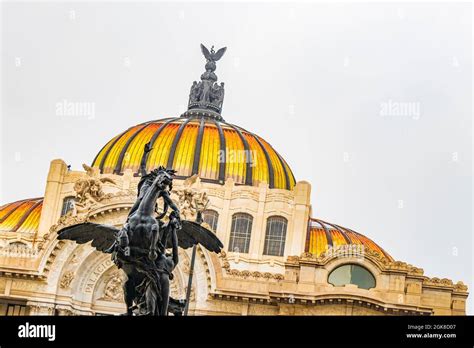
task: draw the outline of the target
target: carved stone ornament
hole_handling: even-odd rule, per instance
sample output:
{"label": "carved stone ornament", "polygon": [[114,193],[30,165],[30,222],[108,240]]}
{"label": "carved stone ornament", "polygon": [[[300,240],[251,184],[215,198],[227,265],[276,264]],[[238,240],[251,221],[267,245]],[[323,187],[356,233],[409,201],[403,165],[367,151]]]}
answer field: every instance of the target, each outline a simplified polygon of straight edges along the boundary
{"label": "carved stone ornament", "polygon": [[65,289],[69,288],[70,285],[73,280],[75,275],[73,271],[67,271],[62,277],[60,281],[59,285],[61,289]]}
{"label": "carved stone ornament", "polygon": [[226,271],[227,275],[238,278],[246,279],[249,278],[262,278],[268,280],[273,279],[279,281],[284,279],[284,274],[265,272],[254,271],[242,270],[232,269],[229,262],[227,261],[225,252],[221,252],[220,258],[223,258],[222,268]]}
{"label": "carved stone ornament", "polygon": [[173,192],[176,197],[178,207],[179,207],[182,218],[191,221],[195,221],[197,216],[197,212],[205,210],[208,206],[210,202],[207,193],[204,191],[199,191],[194,187],[198,177],[196,174],[185,180],[182,188],[174,191]]}
{"label": "carved stone ornament", "polygon": [[[126,200],[134,201],[136,193],[133,189],[121,190],[111,193],[104,193],[104,185],[108,185],[117,188],[117,183],[112,179],[108,177],[104,177],[100,178],[96,168],[92,168],[84,164],[82,164],[87,174],[87,178],[79,178],[74,185],[74,189],[76,194],[73,208],[64,215],[59,218],[57,223],[51,226],[49,232],[54,234],[59,230],[65,227],[86,222],[88,221],[93,210],[111,203],[122,202]],[[48,234],[43,237],[47,241]]]}
{"label": "carved stone ornament", "polygon": [[107,282],[104,289],[104,295],[103,299],[115,302],[122,302],[124,297],[123,288],[124,277],[118,272],[115,272],[110,278]]}

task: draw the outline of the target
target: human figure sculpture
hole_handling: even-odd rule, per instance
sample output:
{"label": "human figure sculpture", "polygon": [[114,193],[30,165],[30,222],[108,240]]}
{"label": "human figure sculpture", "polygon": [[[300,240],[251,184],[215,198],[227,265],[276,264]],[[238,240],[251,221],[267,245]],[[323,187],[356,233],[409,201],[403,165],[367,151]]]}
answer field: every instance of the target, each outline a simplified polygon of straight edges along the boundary
{"label": "human figure sculpture", "polygon": [[[160,167],[148,173],[144,172],[139,184],[137,199],[130,211],[126,221],[121,229],[111,226],[87,222],[67,227],[58,231],[58,239],[62,240],[66,239],[75,241],[80,244],[91,242],[93,247],[102,252],[112,254],[112,258],[116,265],[125,272],[127,278],[124,284],[124,298],[127,309],[126,315],[168,315],[169,295],[169,283],[173,276],[172,272],[179,262],[178,253],[178,247],[189,248],[199,243],[208,250],[219,253],[223,246],[219,239],[209,230],[192,221],[181,220],[179,210],[169,196],[175,171]],[[165,207],[163,214],[155,216],[156,200],[163,197]],[[169,205],[172,209],[167,222],[163,221]],[[149,143],[145,147],[144,159],[151,150],[151,147]],[[178,301],[171,299],[173,309],[179,307]],[[167,253],[167,249],[171,249],[171,253]]]}

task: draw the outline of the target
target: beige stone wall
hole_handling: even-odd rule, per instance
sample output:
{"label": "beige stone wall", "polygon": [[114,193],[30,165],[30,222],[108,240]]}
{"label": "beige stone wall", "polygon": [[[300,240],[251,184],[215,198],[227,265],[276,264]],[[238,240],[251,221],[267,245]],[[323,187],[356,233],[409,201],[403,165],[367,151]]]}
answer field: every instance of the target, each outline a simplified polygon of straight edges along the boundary
{"label": "beige stone wall", "polygon": [[[361,256],[323,256],[316,258],[304,253],[307,222],[311,212],[310,198],[311,186],[305,182],[298,182],[292,191],[272,189],[263,184],[257,187],[236,185],[229,179],[222,185],[204,183],[197,180],[195,188],[208,193],[211,208],[219,213],[217,234],[226,247],[229,243],[232,214],[243,211],[254,216],[249,253],[237,253],[228,250],[220,255],[210,254],[199,247],[189,313],[196,315],[400,315],[408,314],[441,315],[465,315],[467,290],[462,283],[454,284],[451,280],[425,277],[421,269],[402,262],[391,262],[382,256],[368,250]],[[120,291],[121,273],[110,260],[110,256],[99,253],[89,246],[56,239],[55,228],[79,222],[85,218],[93,222],[121,226],[135,198],[138,180],[129,170],[122,176],[110,175],[102,176],[95,172],[68,171],[63,160],[53,160],[50,167],[39,229],[37,236],[26,236],[4,232],[0,233],[0,247],[7,245],[10,240],[25,242],[28,250],[22,257],[1,254],[0,259],[0,315],[5,314],[7,304],[24,304],[31,315],[85,315],[122,313],[124,309]],[[97,203],[87,206],[83,212],[64,218],[60,217],[63,199],[75,195],[74,183],[93,177],[113,179],[114,183],[103,183],[104,195]],[[360,289],[353,285],[335,287],[327,282],[329,272],[346,263],[357,263],[369,270],[376,279],[376,287],[369,290]],[[288,221],[284,257],[263,256],[266,219],[273,215],[284,216]],[[189,273],[190,251],[180,250],[180,261],[172,286],[174,297],[184,298]],[[177,180],[174,188],[179,189],[184,183]]]}

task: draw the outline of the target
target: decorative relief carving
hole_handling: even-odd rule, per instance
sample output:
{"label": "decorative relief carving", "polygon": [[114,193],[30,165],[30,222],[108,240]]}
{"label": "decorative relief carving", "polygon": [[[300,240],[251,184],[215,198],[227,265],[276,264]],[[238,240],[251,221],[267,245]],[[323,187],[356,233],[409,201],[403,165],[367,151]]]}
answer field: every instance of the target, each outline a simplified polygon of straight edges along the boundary
{"label": "decorative relief carving", "polygon": [[[58,222],[50,227],[49,233],[44,236],[45,241],[49,238],[49,234],[53,234],[64,227],[89,221],[92,211],[104,206],[114,203],[122,203],[125,201],[133,202],[136,195],[136,190],[131,188],[127,190],[119,190],[117,183],[114,179],[106,176],[101,177],[96,169],[83,164],[83,166],[87,173],[87,177],[82,177],[77,179],[74,184],[75,198],[74,208],[64,215],[59,218]],[[115,189],[117,192],[105,193],[104,190],[105,186]]]}
{"label": "decorative relief carving", "polygon": [[454,286],[455,290],[458,291],[463,292],[467,292],[468,288],[469,287],[462,282],[463,281],[458,281]]}
{"label": "decorative relief carving", "polygon": [[61,289],[65,289],[69,288],[69,287],[72,282],[74,278],[75,274],[73,271],[69,271],[65,272],[60,281],[59,285]]}
{"label": "decorative relief carving", "polygon": [[260,200],[259,199],[259,192],[242,190],[237,190],[239,191],[233,191],[231,195],[231,199],[248,199],[256,201]]}
{"label": "decorative relief carving", "polygon": [[428,278],[424,280],[424,284],[427,285],[433,285],[450,286],[454,286],[453,281],[449,279],[445,278],[442,279],[435,277],[431,278]]}
{"label": "decorative relief carving", "polygon": [[190,273],[190,261],[187,259],[185,259],[180,265],[183,272],[185,274],[189,275]]}
{"label": "decorative relief carving", "polygon": [[[402,261],[391,261],[381,254],[365,247],[363,255],[365,257],[369,257],[376,260],[381,266],[384,271],[403,271],[410,275],[419,276],[423,276],[424,270]],[[318,257],[308,252],[304,252],[299,256],[288,256],[286,261],[290,265],[297,265],[302,261],[322,265],[326,264],[329,259],[334,258],[334,256],[327,256],[324,252]],[[436,277],[432,278],[426,278],[422,281],[424,285],[453,287],[456,290],[462,292],[467,290],[467,286],[461,282],[454,284],[452,280],[445,278],[442,279]],[[224,263],[224,268],[230,268],[228,264]]]}
{"label": "decorative relief carving", "polygon": [[267,202],[268,201],[277,202],[283,202],[287,203],[288,201],[291,205],[293,203],[292,198],[293,200],[293,197],[291,193],[282,193],[278,192],[280,193],[268,193],[266,197]]}
{"label": "decorative relief carving", "polygon": [[122,272],[115,272],[107,281],[105,285],[103,299],[115,302],[122,302],[124,298],[123,287],[124,280],[124,276]]}
{"label": "decorative relief carving", "polygon": [[209,199],[206,192],[196,189],[195,185],[198,179],[198,175],[196,174],[184,180],[183,186],[179,189],[173,191],[173,197],[176,201],[181,213],[182,218],[191,221],[195,221],[197,216],[197,212],[205,210],[209,205]]}
{"label": "decorative relief carving", "polygon": [[0,256],[4,257],[19,258],[33,258],[37,256],[38,250],[33,248],[28,244],[22,242],[16,241],[10,243],[4,247],[0,248]]}
{"label": "decorative relief carving", "polygon": [[243,270],[231,269],[230,264],[227,260],[225,260],[222,265],[223,268],[229,276],[245,279],[250,278],[262,278],[267,280],[274,279],[279,281],[284,279],[284,275],[282,274],[266,272],[253,271]]}
{"label": "decorative relief carving", "polygon": [[37,282],[32,281],[14,280],[12,284],[12,289],[24,291],[39,291],[39,287]]}
{"label": "decorative relief carving", "polygon": [[[181,286],[179,281],[176,276],[170,282],[170,291],[171,297],[173,297],[175,299],[181,299],[185,298],[185,293],[186,295],[185,289]],[[191,293],[192,295],[193,293],[193,287]]]}
{"label": "decorative relief carving", "polygon": [[74,213],[70,212],[69,213],[63,216],[59,219],[57,223],[51,226],[48,233],[44,235],[44,240],[47,241],[50,235],[54,235],[57,231],[63,228],[68,226],[86,222],[89,220],[89,214],[86,213],[82,215],[71,215]]}
{"label": "decorative relief carving", "polygon": [[209,188],[208,191],[208,195],[213,197],[220,198],[224,198],[225,192],[224,190],[219,190],[211,188]]}
{"label": "decorative relief carving", "polygon": [[[194,287],[191,287],[190,298],[190,302],[192,302],[196,300],[196,296]],[[184,289],[184,292],[186,295],[188,287],[186,286]]]}
{"label": "decorative relief carving", "polygon": [[51,316],[54,315],[55,309],[55,305],[51,303],[30,302],[27,303],[27,304],[29,311],[29,315],[47,315]]}
{"label": "decorative relief carving", "polygon": [[[422,269],[401,261],[391,261],[379,252],[366,248],[364,248],[360,253],[354,254],[354,256],[361,257],[367,257],[374,260],[385,270],[392,270],[405,271],[409,274],[414,275],[423,275],[424,271]],[[327,263],[330,260],[344,254],[345,248],[348,246],[341,246],[332,249],[330,252],[323,252],[318,256],[308,252],[304,252],[299,256],[288,256],[287,263],[298,264],[302,261],[323,265]],[[341,249],[342,253],[340,255],[337,251]]]}
{"label": "decorative relief carving", "polygon": [[72,265],[76,265],[79,261],[79,257],[78,252],[75,252],[71,257],[70,261],[68,262]]}

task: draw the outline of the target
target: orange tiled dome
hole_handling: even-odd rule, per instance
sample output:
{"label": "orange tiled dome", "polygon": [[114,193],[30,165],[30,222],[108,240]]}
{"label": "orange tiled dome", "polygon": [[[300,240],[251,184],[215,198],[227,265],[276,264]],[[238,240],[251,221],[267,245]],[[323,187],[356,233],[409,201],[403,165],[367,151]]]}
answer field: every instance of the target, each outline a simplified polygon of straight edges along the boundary
{"label": "orange tiled dome", "polygon": [[178,177],[184,178],[197,173],[203,181],[212,182],[223,184],[227,178],[233,178],[237,184],[256,185],[262,182],[268,183],[270,188],[292,189],[296,183],[292,172],[285,160],[274,150],[270,144],[258,136],[237,126],[215,119],[207,117],[182,117],[178,118],[169,118],[143,123],[130,128],[112,139],[104,146],[93,161],[92,166],[100,169],[101,173],[109,173],[122,174],[127,168],[138,173],[144,146],[148,142],[152,143],[153,149],[149,155],[147,163],[147,171],[162,165],[177,170]]}
{"label": "orange tiled dome", "polygon": [[391,261],[394,259],[384,250],[378,245],[370,239],[363,235],[350,229],[331,223],[326,222],[318,219],[311,218],[309,222],[305,251],[313,254],[317,256],[326,251],[330,247],[349,245],[362,245],[363,247],[379,253]]}
{"label": "orange tiled dome", "polygon": [[38,229],[43,202],[43,198],[35,198],[33,199],[28,199],[6,204],[0,207],[0,231],[6,231],[26,233],[36,233]]}

